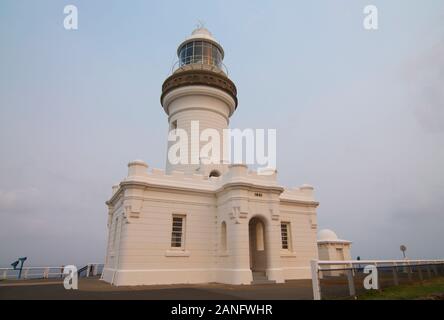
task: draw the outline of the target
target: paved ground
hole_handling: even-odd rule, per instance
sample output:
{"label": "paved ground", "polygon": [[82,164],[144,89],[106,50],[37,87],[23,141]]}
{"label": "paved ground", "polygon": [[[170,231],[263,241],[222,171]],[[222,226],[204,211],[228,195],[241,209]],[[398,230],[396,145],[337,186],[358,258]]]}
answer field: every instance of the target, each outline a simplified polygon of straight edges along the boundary
{"label": "paved ground", "polygon": [[53,299],[58,299],[62,300],[71,299],[82,299],[86,300],[93,299],[170,300],[265,300],[271,300],[275,299],[284,300],[304,299],[307,300],[312,300],[312,291],[311,280],[299,280],[289,281],[283,284],[271,284],[244,286],[240,285],[207,284],[203,285],[180,285],[158,286],[114,287],[98,279],[79,279],[79,290],[65,290],[62,281],[53,279],[43,280],[0,281],[0,300],[9,299],[36,299],[40,300]]}

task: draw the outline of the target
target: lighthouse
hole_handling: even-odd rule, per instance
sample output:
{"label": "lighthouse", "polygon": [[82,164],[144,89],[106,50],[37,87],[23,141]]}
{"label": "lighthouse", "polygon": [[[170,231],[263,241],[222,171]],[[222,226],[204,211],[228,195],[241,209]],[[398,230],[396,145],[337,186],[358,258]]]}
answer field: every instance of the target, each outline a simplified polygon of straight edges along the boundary
{"label": "lighthouse", "polygon": [[[173,74],[166,79],[162,86],[161,104],[168,117],[169,128],[170,132],[177,130],[184,130],[188,138],[188,148],[186,148],[186,160],[176,164],[172,164],[167,154],[166,172],[180,171],[188,174],[201,173],[205,175],[219,176],[227,172],[227,163],[223,160],[224,148],[223,142],[219,146],[219,163],[206,164],[208,159],[202,159],[200,152],[200,144],[192,145],[191,140],[198,141],[202,131],[209,129],[216,130],[219,136],[223,139],[224,129],[228,128],[230,118],[237,108],[238,103],[236,86],[228,77],[227,70],[223,64],[224,54],[224,49],[206,28],[200,27],[192,32],[191,36],[186,39],[178,46],[177,53],[178,59]],[[167,150],[171,150],[171,145],[176,141],[169,141]]]}
{"label": "lighthouse", "polygon": [[[165,169],[150,168],[143,159],[129,162],[127,176],[114,186],[107,202],[107,216],[108,238],[105,264],[102,275],[103,280],[117,286],[216,282],[230,284],[281,283],[289,279],[310,279],[310,260],[317,258],[317,202],[314,196],[314,188],[309,185],[287,188],[278,183],[276,170],[264,175],[252,170],[242,163],[229,164],[223,156],[219,161],[205,161],[199,146],[192,145],[196,137],[200,141],[207,131],[223,137],[229,121],[238,106],[237,90],[223,63],[224,49],[207,29],[200,27],[182,42],[177,49],[178,61],[171,74],[163,83],[160,103],[168,118],[168,151]],[[170,161],[171,151],[181,137],[188,136],[185,147],[178,151],[183,161],[179,162]],[[212,152],[223,154],[226,144],[222,143]],[[145,144],[141,143],[140,148],[146,148]]]}

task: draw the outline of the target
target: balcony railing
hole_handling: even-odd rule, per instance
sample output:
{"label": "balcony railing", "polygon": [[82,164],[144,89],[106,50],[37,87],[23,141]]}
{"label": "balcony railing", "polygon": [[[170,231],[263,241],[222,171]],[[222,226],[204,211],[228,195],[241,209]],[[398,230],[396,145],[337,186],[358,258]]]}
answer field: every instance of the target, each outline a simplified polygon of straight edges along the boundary
{"label": "balcony railing", "polygon": [[199,67],[203,68],[207,70],[212,70],[216,72],[221,72],[228,76],[228,69],[225,64],[221,62],[218,64],[212,63],[210,60],[199,57],[194,56],[194,57],[187,58],[185,62],[179,60],[174,63],[171,69],[171,74],[175,73],[178,70],[182,68],[183,70],[187,70],[188,68]]}

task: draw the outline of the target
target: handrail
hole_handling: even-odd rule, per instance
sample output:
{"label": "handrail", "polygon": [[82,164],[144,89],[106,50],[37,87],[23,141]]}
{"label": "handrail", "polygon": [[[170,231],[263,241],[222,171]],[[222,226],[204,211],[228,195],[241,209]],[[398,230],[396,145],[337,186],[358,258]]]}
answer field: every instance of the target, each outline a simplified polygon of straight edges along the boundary
{"label": "handrail", "polygon": [[[31,270],[36,269],[43,269],[47,268],[52,269],[62,269],[66,266],[64,265],[60,266],[51,266],[33,267],[23,267],[23,269],[27,269]],[[19,270],[9,267],[7,268],[0,268],[0,270]],[[103,265],[103,263],[90,263],[85,266],[92,265]]]}
{"label": "handrail", "polygon": [[[423,269],[427,268],[429,278],[432,278],[432,269],[437,277],[441,271],[438,268],[442,269],[444,265],[444,259],[419,259],[413,260],[405,259],[399,260],[320,260],[311,260],[310,265],[312,280],[313,296],[314,300],[321,300],[321,293],[320,280],[325,276],[330,276],[334,277],[339,276],[346,276],[346,282],[349,288],[349,296],[356,297],[355,278],[357,269],[360,270],[369,265],[373,265],[377,270],[380,269],[390,268],[393,275],[393,282],[395,285],[399,285],[399,280],[397,272],[400,267],[404,269],[408,276],[409,281],[412,281],[414,272],[418,271],[420,281],[423,281]],[[379,289],[378,284],[376,284],[376,289]],[[330,266],[340,266],[339,267],[327,267]]]}
{"label": "handrail", "polygon": [[[20,279],[26,279],[31,277],[36,278],[41,278],[46,279],[50,276],[62,276],[63,272],[64,266],[44,266],[40,267],[22,267],[23,274]],[[83,267],[78,270],[78,276],[82,272],[86,270],[87,271],[85,275],[86,277],[90,277],[90,270],[93,276],[99,275],[99,269],[103,268],[104,264],[100,263],[90,263]],[[17,273],[11,274],[8,272],[18,271],[20,270],[9,267],[7,268],[0,268],[0,279],[4,279],[17,278]],[[40,270],[37,272],[32,272],[32,271]],[[54,272],[55,269],[58,272]]]}
{"label": "handrail", "polygon": [[180,65],[180,60],[177,60],[173,65],[171,69],[171,74],[174,74],[174,72],[183,67],[189,66],[192,65],[203,65],[211,67],[217,68],[227,75],[228,76],[229,74],[228,69],[224,63],[222,62],[220,62],[220,67],[213,64],[208,63],[204,63],[204,61],[192,62],[192,63]]}
{"label": "handrail", "polygon": [[444,260],[440,259],[434,260],[411,260],[405,259],[407,260],[342,260],[344,261],[338,260],[334,261],[324,260],[319,260],[316,262],[320,265],[332,265],[357,264],[361,264],[388,263],[386,264],[393,263],[444,263]]}
{"label": "handrail", "polygon": [[90,266],[91,265],[87,265],[79,269],[78,269],[77,273],[79,277],[80,276],[82,272],[87,271],[87,270]]}

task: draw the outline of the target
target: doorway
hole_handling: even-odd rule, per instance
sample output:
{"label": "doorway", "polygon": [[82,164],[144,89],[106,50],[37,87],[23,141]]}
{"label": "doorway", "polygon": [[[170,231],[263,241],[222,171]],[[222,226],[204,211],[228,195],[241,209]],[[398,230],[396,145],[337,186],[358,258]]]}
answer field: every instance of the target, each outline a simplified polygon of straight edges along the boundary
{"label": "doorway", "polygon": [[266,228],[265,224],[261,219],[257,218],[252,218],[249,223],[249,241],[250,263],[250,268],[253,274],[253,279],[261,278],[265,277],[265,274],[267,266],[266,253],[267,247],[266,243],[265,228]]}

